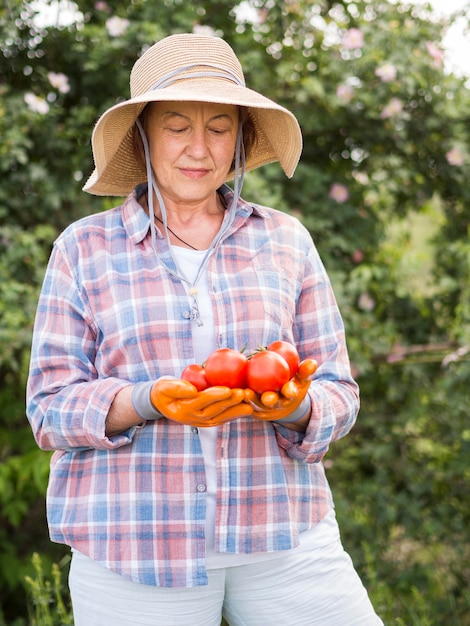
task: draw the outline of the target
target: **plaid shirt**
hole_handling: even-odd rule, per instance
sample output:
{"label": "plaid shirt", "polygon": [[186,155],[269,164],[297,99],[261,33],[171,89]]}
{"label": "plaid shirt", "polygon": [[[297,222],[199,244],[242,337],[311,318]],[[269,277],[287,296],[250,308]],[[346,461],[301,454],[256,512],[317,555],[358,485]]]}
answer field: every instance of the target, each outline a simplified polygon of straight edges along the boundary
{"label": "plaid shirt", "polygon": [[[27,393],[27,412],[37,443],[43,449],[56,451],[52,457],[47,507],[51,540],[73,547],[128,579],[149,585],[181,587],[207,584],[204,537],[206,486],[204,461],[197,429],[162,419],[109,438],[105,434],[105,418],[115,395],[126,385],[167,375],[178,376],[186,365],[194,361],[188,298],[183,284],[165,269],[173,264],[166,240],[157,233],[157,255],[151,241],[148,217],[132,192],[120,207],[84,218],[68,227],[55,242],[38,304]],[[297,345],[301,358],[312,357],[320,364],[311,388],[312,416],[306,433],[297,433],[278,425],[245,417],[218,428],[217,457],[218,483],[215,546],[220,553],[272,552],[296,547],[299,534],[321,520],[332,506],[331,494],[321,462],[331,443],[349,432],[358,412],[358,388],[351,376],[342,322],[328,278],[307,230],[293,216],[239,200],[233,225],[215,249],[208,266],[209,287],[213,304],[216,340],[219,347],[256,347],[281,338]],[[225,186],[221,190],[229,207],[233,193]]]}

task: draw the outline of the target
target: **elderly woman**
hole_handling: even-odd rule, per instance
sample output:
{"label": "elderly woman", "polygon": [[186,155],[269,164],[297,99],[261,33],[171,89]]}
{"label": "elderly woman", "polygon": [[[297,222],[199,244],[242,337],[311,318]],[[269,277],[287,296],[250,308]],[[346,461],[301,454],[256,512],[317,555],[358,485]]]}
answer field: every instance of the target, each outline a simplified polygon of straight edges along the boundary
{"label": "elderly woman", "polygon": [[[28,416],[39,447],[53,451],[47,506],[51,540],[72,547],[70,585],[76,626],[144,626],[148,625],[219,626],[222,614],[232,626],[268,624],[358,626],[381,624],[342,545],[322,461],[331,443],[349,433],[358,412],[358,388],[351,376],[342,322],[327,275],[308,232],[293,216],[241,199],[244,172],[277,160],[291,178],[303,147],[298,123],[291,112],[245,86],[242,69],[232,49],[220,38],[183,34],[170,36],[150,47],[135,64],[131,74],[131,98],[110,108],[100,118],[93,132],[95,171],[83,189],[96,195],[127,196],[122,205],[71,224],[55,242],[37,310],[28,387]],[[295,393],[280,394],[270,407],[244,387],[213,386],[201,391],[180,376],[187,364],[204,362],[215,349],[265,346],[279,339],[295,345],[303,363],[291,381]],[[313,379],[312,358],[319,364]]]}

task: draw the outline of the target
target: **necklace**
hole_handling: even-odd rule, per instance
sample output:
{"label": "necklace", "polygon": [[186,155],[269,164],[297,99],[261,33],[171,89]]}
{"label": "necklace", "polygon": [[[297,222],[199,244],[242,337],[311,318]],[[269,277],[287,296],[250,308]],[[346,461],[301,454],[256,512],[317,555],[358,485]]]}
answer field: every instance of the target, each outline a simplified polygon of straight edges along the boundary
{"label": "necklace", "polygon": [[[166,226],[167,230],[178,240],[190,248],[196,251],[198,251],[198,249],[187,242],[178,236],[170,227]],[[155,216],[155,219],[162,224],[163,224],[163,222],[159,217]]]}

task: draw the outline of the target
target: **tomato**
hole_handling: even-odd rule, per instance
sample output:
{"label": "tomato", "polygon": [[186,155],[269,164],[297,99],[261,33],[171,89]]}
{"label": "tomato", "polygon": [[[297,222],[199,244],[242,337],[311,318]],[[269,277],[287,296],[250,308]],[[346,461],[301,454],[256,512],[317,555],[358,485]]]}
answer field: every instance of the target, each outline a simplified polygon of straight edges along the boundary
{"label": "tomato", "polygon": [[191,383],[195,386],[198,391],[202,391],[210,386],[205,374],[205,370],[203,366],[199,364],[194,364],[189,365],[185,367],[181,375],[181,378]]}
{"label": "tomato", "polygon": [[290,369],[285,359],[274,351],[263,350],[256,353],[249,359],[246,373],[247,383],[249,388],[253,389],[256,393],[261,394],[267,391],[279,391],[283,385],[290,379]]}
{"label": "tomato", "polygon": [[246,384],[247,357],[242,353],[236,350],[229,348],[223,348],[217,350],[210,354],[205,363],[205,371],[206,377],[210,384],[216,386],[227,386],[231,388],[244,388]]}
{"label": "tomato", "polygon": [[290,377],[292,378],[297,372],[300,361],[300,358],[297,349],[293,345],[288,342],[279,340],[273,342],[267,346],[267,350],[275,352],[281,356],[285,359],[289,367],[290,371]]}

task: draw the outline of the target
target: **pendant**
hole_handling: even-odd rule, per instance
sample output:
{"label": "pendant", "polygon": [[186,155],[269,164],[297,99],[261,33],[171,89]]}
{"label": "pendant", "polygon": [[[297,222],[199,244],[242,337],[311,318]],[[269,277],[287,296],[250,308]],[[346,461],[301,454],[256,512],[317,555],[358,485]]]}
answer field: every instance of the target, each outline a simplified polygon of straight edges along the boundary
{"label": "pendant", "polygon": [[[203,322],[200,316],[200,314],[197,301],[194,295],[193,296],[193,302],[191,308],[190,319],[195,322],[198,327],[203,326]],[[197,294],[197,290],[196,288],[196,292]]]}

